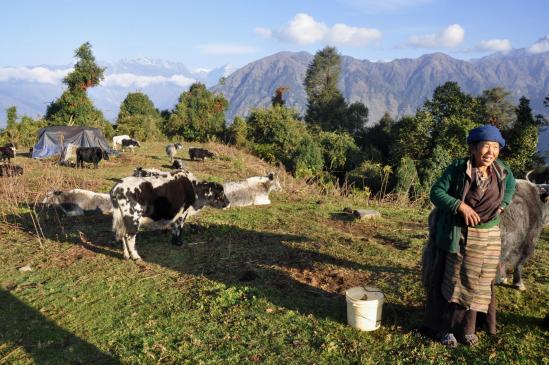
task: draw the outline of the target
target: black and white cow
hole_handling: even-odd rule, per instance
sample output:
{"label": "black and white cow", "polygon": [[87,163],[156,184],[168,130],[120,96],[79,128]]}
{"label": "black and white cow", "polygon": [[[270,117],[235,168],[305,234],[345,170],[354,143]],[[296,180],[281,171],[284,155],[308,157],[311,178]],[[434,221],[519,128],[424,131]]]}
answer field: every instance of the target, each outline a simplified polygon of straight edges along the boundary
{"label": "black and white cow", "polygon": [[58,208],[67,216],[79,216],[90,213],[100,212],[105,215],[112,214],[113,209],[110,194],[106,193],[94,193],[96,192],[80,189],[73,189],[66,191],[51,191],[46,194],[46,196],[42,202],[45,205]]}
{"label": "black and white cow", "polygon": [[112,138],[113,148],[113,150],[117,150],[117,145],[121,145],[123,140],[126,139],[130,139],[132,138],[128,135],[117,135]]}
{"label": "black and white cow", "polygon": [[18,165],[4,164],[0,164],[0,176],[3,177],[10,177],[20,175],[24,174],[23,173],[23,169],[22,167]]}
{"label": "black and white cow", "polygon": [[252,205],[266,205],[270,204],[269,193],[272,191],[280,191],[281,187],[278,175],[277,173],[270,173],[266,176],[255,176],[242,181],[232,182],[226,182],[222,183],[225,194],[231,203],[231,207],[240,207]]}
{"label": "black and white cow", "polygon": [[109,157],[106,151],[99,147],[78,147],[76,150],[76,167],[84,168],[84,162],[88,162],[93,163],[95,168],[97,168],[99,163],[102,159],[109,160]]}
{"label": "black and white cow", "polygon": [[549,224],[549,194],[541,189],[537,185],[525,180],[517,179],[516,192],[510,204],[502,214],[500,226],[502,241],[502,247],[500,267],[498,278],[500,282],[506,283],[506,279],[507,269],[513,269],[513,286],[520,290],[526,289],[522,279],[522,269],[524,264],[533,253],[536,244],[544,225]]}
{"label": "black and white cow", "polygon": [[0,148],[0,157],[4,163],[7,158],[9,164],[10,162],[11,164],[11,158],[15,158],[15,148],[12,144],[8,144],[8,145],[1,147]]}
{"label": "black and white cow", "polygon": [[203,161],[207,158],[214,158],[215,156],[216,155],[212,152],[204,148],[193,147],[189,147],[189,156],[191,160],[199,159]]}
{"label": "black and white cow", "polygon": [[121,142],[122,150],[125,151],[125,148],[130,148],[131,151],[134,152],[134,147],[140,147],[140,145],[138,141],[134,139],[123,139]]}
{"label": "black and white cow", "polygon": [[162,229],[168,226],[172,228],[172,244],[182,245],[182,227],[188,216],[195,214],[206,205],[218,208],[224,208],[229,206],[229,202],[220,184],[212,182],[198,182],[189,171],[173,171],[164,176],[134,177],[126,177],[121,182],[114,186],[110,193],[113,204],[113,230],[116,235],[116,239],[123,242],[123,252],[124,258],[137,260],[141,259],[135,247],[136,236],[140,227],[151,229]]}
{"label": "black and white cow", "polygon": [[169,161],[173,163],[174,157],[179,149],[182,149],[182,144],[178,143],[173,143],[175,144],[168,144],[166,147],[166,153],[170,159],[171,160]]}

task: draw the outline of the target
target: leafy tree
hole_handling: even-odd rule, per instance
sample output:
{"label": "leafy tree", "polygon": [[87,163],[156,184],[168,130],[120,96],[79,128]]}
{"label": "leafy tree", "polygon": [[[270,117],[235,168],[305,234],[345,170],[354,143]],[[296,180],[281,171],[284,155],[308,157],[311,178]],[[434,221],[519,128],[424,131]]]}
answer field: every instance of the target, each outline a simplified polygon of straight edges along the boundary
{"label": "leafy tree", "polygon": [[99,85],[102,80],[103,81],[105,68],[102,68],[97,65],[91,50],[91,44],[87,41],[75,51],[75,57],[77,61],[72,72],[71,72],[64,78],[63,82],[68,85],[70,90],[82,90]]}
{"label": "leafy tree", "polygon": [[400,159],[396,172],[396,187],[395,189],[400,198],[401,197],[408,198],[412,188],[418,189],[417,188],[419,185],[419,179],[415,163],[413,159],[410,156],[406,155]]}
{"label": "leafy tree", "polygon": [[0,132],[0,143],[3,144],[10,142],[18,146],[25,146],[29,147],[34,145],[36,141],[38,130],[46,126],[45,120],[41,119],[35,121],[31,118],[27,116],[22,116],[19,124],[17,121],[17,108],[13,106],[6,109],[7,117],[7,125],[5,129]]}
{"label": "leafy tree", "polygon": [[216,95],[207,90],[205,85],[200,83],[196,83],[190,86],[189,91],[185,92],[180,95],[178,103],[172,112],[168,121],[165,126],[165,133],[169,136],[180,136],[188,140],[197,141],[204,141],[213,136],[217,136],[224,130],[225,118],[224,113],[228,105],[228,101],[221,95]]}
{"label": "leafy tree", "polygon": [[49,104],[45,115],[48,125],[75,125],[99,128],[103,130],[104,133],[107,138],[112,137],[113,129],[110,123],[104,118],[103,113],[94,106],[84,90],[67,90],[55,101]]}
{"label": "leafy tree", "polygon": [[340,129],[347,131],[353,135],[357,135],[361,131],[363,131],[368,121],[368,116],[369,110],[363,103],[359,102],[353,102],[348,108],[346,118],[342,119],[342,124]]}
{"label": "leafy tree", "polygon": [[298,114],[296,110],[277,106],[266,109],[256,109],[251,112],[246,121],[247,129],[247,138],[251,143],[251,148],[256,154],[270,162],[280,161],[291,171],[302,176],[307,176],[321,172],[323,163],[321,147],[311,136],[302,122],[298,120]]}
{"label": "leafy tree", "polygon": [[12,106],[6,109],[7,123],[6,129],[14,128],[17,120],[17,108],[16,106]]}
{"label": "leafy tree", "polygon": [[391,148],[394,138],[393,134],[393,129],[396,123],[394,119],[386,112],[376,125],[366,128],[360,133],[358,134],[357,139],[358,144],[361,148],[372,160],[376,160],[383,163],[389,163],[390,159]]}
{"label": "leafy tree", "polygon": [[391,148],[392,163],[396,166],[404,155],[413,156],[417,160],[427,159],[431,153],[430,146],[432,142],[432,132],[434,125],[434,120],[432,116],[429,112],[418,110],[415,116],[406,116],[400,119],[394,126],[394,132],[395,138]]}
{"label": "leafy tree", "polygon": [[331,173],[343,173],[342,177],[349,171],[355,168],[354,164],[358,162],[356,158],[360,149],[356,145],[352,136],[347,133],[344,133],[321,131],[318,136],[322,149],[322,153],[324,160],[324,168]]}
{"label": "leafy tree", "polygon": [[117,133],[122,134],[127,134],[139,140],[158,140],[161,135],[159,127],[162,122],[162,118],[160,114],[148,96],[140,92],[129,93],[120,106],[120,110],[117,119]]}
{"label": "leafy tree", "polygon": [[90,87],[97,86],[103,78],[104,69],[95,64],[95,59],[91,52],[91,46],[87,41],[74,53],[77,60],[74,70],[65,77],[64,82],[68,87],[58,99],[50,103],[47,108],[45,118],[49,125],[77,125],[91,127],[101,128],[108,139],[113,133],[112,125],[105,119],[102,112],[95,107],[85,91]]}
{"label": "leafy tree", "polygon": [[421,185],[417,195],[423,196],[427,201],[431,187],[442,174],[445,168],[451,163],[454,158],[452,155],[452,151],[441,144],[439,144],[434,149],[431,155],[428,159],[419,162],[418,173]]}
{"label": "leafy tree", "polygon": [[339,78],[341,58],[334,47],[326,47],[317,52],[312,62],[307,69],[304,84],[308,99],[307,109],[305,119],[308,123],[319,124],[323,130],[333,131],[341,128],[340,125],[343,120],[347,118],[347,105],[341,93],[336,86]]}
{"label": "leafy tree", "polygon": [[488,90],[484,90],[480,100],[484,110],[484,115],[481,116],[481,121],[485,123],[489,123],[497,127],[502,130],[508,129],[515,120],[515,107],[508,99],[511,93],[500,87],[496,87]]}
{"label": "leafy tree", "polygon": [[515,175],[521,177],[525,176],[526,172],[533,168],[539,159],[537,155],[538,134],[539,128],[543,126],[543,118],[534,118],[530,105],[530,100],[523,96],[520,98],[518,107],[516,109],[516,121],[513,126],[506,135],[506,147],[502,152]]}
{"label": "leafy tree", "polygon": [[236,116],[232,124],[228,129],[229,143],[233,144],[239,147],[245,146],[247,142],[247,137],[248,129],[246,121],[242,117]]}
{"label": "leafy tree", "polygon": [[321,147],[317,144],[311,136],[307,134],[300,141],[292,156],[292,158],[289,164],[290,169],[294,171],[295,176],[301,178],[307,178],[317,176],[322,171],[323,165],[323,159]]}

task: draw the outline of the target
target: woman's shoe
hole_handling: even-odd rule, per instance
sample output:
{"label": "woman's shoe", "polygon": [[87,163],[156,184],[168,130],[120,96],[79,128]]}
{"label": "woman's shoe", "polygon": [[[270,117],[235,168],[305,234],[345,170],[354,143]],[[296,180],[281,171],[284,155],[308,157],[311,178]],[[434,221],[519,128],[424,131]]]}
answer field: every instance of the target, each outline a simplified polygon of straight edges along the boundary
{"label": "woman's shoe", "polygon": [[476,334],[468,334],[461,337],[459,338],[460,342],[468,346],[474,346],[478,344],[479,340]]}

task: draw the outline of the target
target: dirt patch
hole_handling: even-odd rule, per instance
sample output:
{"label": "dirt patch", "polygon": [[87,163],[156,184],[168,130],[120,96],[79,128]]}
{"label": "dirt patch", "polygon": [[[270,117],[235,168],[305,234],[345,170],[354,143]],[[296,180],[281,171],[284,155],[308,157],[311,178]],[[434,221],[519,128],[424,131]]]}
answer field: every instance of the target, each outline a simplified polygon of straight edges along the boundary
{"label": "dirt patch", "polygon": [[96,255],[96,253],[88,249],[83,246],[73,246],[62,252],[54,254],[49,256],[47,262],[39,265],[39,267],[44,267],[48,268],[52,267],[59,268],[64,268],[68,267],[72,265],[76,262],[88,258],[94,258]]}
{"label": "dirt patch", "polygon": [[359,272],[349,269],[336,268],[324,265],[317,265],[307,268],[295,268],[277,267],[277,270],[283,271],[292,279],[298,282],[321,290],[328,293],[344,295],[345,291],[349,288],[363,285],[369,281],[369,274],[364,272]]}

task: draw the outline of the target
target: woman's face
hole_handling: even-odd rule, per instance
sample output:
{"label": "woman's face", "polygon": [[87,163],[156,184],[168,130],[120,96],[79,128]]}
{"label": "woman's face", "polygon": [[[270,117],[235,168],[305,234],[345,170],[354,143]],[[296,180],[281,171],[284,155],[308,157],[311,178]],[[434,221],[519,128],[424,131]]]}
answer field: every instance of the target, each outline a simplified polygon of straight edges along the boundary
{"label": "woman's face", "polygon": [[472,154],[474,158],[476,167],[489,166],[498,158],[500,150],[500,146],[498,142],[490,141],[482,141],[474,145],[472,149]]}

